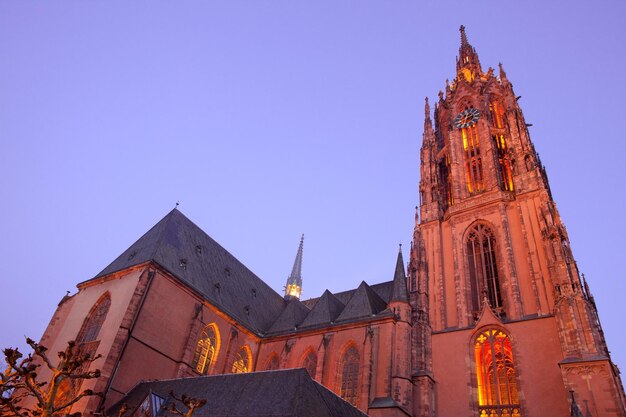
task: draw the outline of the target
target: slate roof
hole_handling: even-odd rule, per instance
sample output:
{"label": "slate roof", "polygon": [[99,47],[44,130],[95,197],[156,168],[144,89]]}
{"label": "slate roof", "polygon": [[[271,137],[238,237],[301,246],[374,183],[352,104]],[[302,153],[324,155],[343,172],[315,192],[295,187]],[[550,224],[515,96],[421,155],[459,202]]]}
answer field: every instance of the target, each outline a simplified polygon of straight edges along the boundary
{"label": "slate roof", "polygon": [[283,298],[178,210],[174,209],[96,276],[96,278],[149,261],[155,262],[205,297],[211,303],[224,311],[243,325],[259,334],[268,330],[284,308],[285,302]]}
{"label": "slate roof", "polygon": [[[166,399],[157,416],[161,417],[173,415],[162,408],[174,401],[168,393],[173,392],[178,396],[184,395],[198,399],[207,399],[206,405],[196,410],[193,417],[217,417],[228,416],[251,417],[272,416],[281,417],[368,417],[366,415],[312,379],[304,369],[288,369],[284,370],[210,376],[140,383],[127,393],[125,397],[107,411],[107,415],[113,416],[118,415],[119,408],[125,403],[132,409],[141,404],[148,394],[152,393]],[[185,410],[184,406],[177,404],[178,409]]]}
{"label": "slate roof", "polygon": [[[159,265],[203,296],[206,300],[260,336],[270,336],[347,322],[367,319],[375,315],[384,314],[391,299],[398,296],[400,280],[406,293],[404,269],[401,254],[397,262],[394,280],[370,286],[364,282],[356,289],[333,294],[327,289],[321,297],[304,301],[294,300],[287,301],[276,292],[178,210],[174,209],[134,243],[93,279],[150,261]],[[296,264],[301,263],[302,241],[298,253],[300,260],[296,259]]]}
{"label": "slate roof", "polygon": [[359,286],[337,319],[337,321],[344,321],[366,317],[370,317],[379,313],[386,309],[387,303],[383,300],[363,281]]}

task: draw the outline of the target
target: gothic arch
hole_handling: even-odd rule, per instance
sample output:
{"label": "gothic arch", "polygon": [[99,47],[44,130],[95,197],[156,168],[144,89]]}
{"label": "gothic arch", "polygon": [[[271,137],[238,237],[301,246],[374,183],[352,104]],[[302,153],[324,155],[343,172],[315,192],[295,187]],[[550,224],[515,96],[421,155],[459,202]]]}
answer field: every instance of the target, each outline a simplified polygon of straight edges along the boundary
{"label": "gothic arch", "polygon": [[520,397],[517,356],[514,352],[515,348],[509,332],[499,326],[484,326],[473,334],[470,340],[470,352],[472,367],[471,383],[474,393],[474,400],[480,416],[505,415],[512,417],[521,417]]}
{"label": "gothic arch", "polygon": [[[96,356],[100,341],[98,337],[108,314],[111,304],[111,294],[107,291],[96,301],[86,316],[76,337],[75,342],[76,342],[75,349],[77,349],[79,355],[88,355],[92,358]],[[67,403],[70,399],[78,394],[83,380],[79,378],[74,379],[64,379],[59,385],[56,403],[61,404]],[[92,362],[86,361],[76,371],[77,374],[82,374],[88,371],[89,366]],[[71,406],[63,410],[68,413],[71,411]]]}
{"label": "gothic arch", "polygon": [[360,365],[361,355],[357,346],[353,340],[344,345],[339,356],[337,372],[337,390],[343,399],[356,406],[358,399],[358,391],[360,375]]}
{"label": "gothic arch", "polygon": [[192,364],[193,369],[200,374],[205,375],[209,374],[209,373],[216,361],[219,352],[221,341],[220,333],[216,323],[209,323],[201,332],[196,344],[196,348]]}
{"label": "gothic arch", "polygon": [[316,353],[312,347],[307,348],[301,358],[300,362],[300,366],[305,369],[306,369],[312,379],[315,379],[316,375],[317,365],[318,358]]}
{"label": "gothic arch", "polygon": [[246,373],[252,371],[252,358],[251,351],[248,345],[243,345],[239,350],[235,356],[231,369],[231,373]]}
{"label": "gothic arch", "polygon": [[495,227],[490,223],[483,220],[477,220],[469,225],[463,234],[463,248],[466,277],[465,288],[470,312],[476,320],[486,297],[490,305],[498,314],[504,313],[505,303],[502,288],[502,275],[501,270],[503,262],[500,256],[499,243]]}
{"label": "gothic arch", "polygon": [[268,357],[265,364],[265,370],[275,370],[279,369],[280,365],[279,363],[279,359],[278,355],[274,352],[272,352]]}
{"label": "gothic arch", "polygon": [[78,345],[90,342],[93,342],[97,340],[99,333],[109,311],[111,303],[111,297],[109,292],[107,290],[94,304],[85,318],[77,335],[75,340]]}

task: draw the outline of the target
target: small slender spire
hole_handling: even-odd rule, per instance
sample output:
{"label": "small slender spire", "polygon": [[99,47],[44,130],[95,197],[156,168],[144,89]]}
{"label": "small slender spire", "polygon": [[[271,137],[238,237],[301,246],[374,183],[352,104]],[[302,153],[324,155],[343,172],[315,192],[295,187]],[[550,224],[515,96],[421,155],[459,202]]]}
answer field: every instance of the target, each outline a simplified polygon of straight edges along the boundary
{"label": "small slender spire", "polygon": [[402,253],[402,245],[400,244],[393,281],[392,292],[390,302],[398,301],[401,302],[408,302],[408,295],[406,283],[406,276],[404,267],[404,263]]}
{"label": "small slender spire", "polygon": [[461,25],[459,29],[460,30],[461,38],[461,48],[466,47],[471,47],[469,44],[466,33],[465,32],[465,26],[463,25]]}
{"label": "small slender spire", "polygon": [[499,75],[501,80],[503,80],[507,79],[507,77],[505,71],[504,71],[502,63],[500,63],[498,64],[499,68]]}
{"label": "small slender spire", "polygon": [[285,289],[285,299],[290,299],[292,298],[299,299],[302,289],[302,278],[301,273],[302,269],[303,247],[304,234],[302,234],[296,257],[293,265],[291,273],[287,280],[287,283]]}
{"label": "small slender spire", "polygon": [[461,44],[459,50],[459,55],[457,59],[457,76],[459,76],[462,68],[467,68],[464,71],[463,78],[468,81],[470,81],[482,75],[482,71],[478,57],[474,47],[469,42],[465,31],[465,27],[461,24],[460,28],[461,36]]}

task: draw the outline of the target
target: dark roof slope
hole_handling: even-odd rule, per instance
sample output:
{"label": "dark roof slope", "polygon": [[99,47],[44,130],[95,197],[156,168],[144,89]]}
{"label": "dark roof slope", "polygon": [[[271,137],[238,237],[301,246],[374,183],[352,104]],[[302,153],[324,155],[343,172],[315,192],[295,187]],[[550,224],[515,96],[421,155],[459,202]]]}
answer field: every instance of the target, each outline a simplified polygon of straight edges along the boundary
{"label": "dark roof slope", "polygon": [[341,321],[367,317],[377,314],[386,308],[387,304],[363,281],[359,286],[337,319],[338,322]]}
{"label": "dark roof slope", "polygon": [[307,316],[305,320],[301,323],[301,327],[315,326],[316,325],[333,323],[344,308],[346,306],[338,300],[330,291],[326,290],[320,298]]}
{"label": "dark roof slope", "polygon": [[[371,285],[370,287],[381,299],[387,303],[390,301],[391,294],[393,285],[393,280]],[[344,304],[347,304],[357,290],[357,288],[345,291],[334,294],[337,299]],[[313,308],[319,299],[320,297],[300,301],[309,308]]]}
{"label": "dark roof slope", "polygon": [[[160,410],[173,401],[168,393],[173,392],[179,397],[184,394],[189,397],[208,400],[206,405],[196,410],[194,417],[238,416],[243,417],[265,416],[304,417],[368,417],[366,415],[312,379],[304,369],[289,369],[284,370],[210,376],[140,383],[115,405],[109,409],[107,415],[117,415],[120,407],[125,403],[132,409],[141,404],[148,394],[152,393],[166,399]],[[161,411],[158,416],[170,416],[169,412]],[[177,408],[185,410],[184,406],[177,404]]]}
{"label": "dark roof slope", "polygon": [[263,333],[269,329],[284,307],[284,299],[178,210],[174,209],[95,277],[100,277],[148,261],[156,262],[183,282],[200,293],[209,301],[248,328],[258,333]]}
{"label": "dark roof slope", "polygon": [[403,259],[400,245],[400,250],[398,254],[395,272],[394,275],[392,293],[390,302],[395,301],[408,303],[408,294],[407,287],[406,278]]}
{"label": "dark roof slope", "polygon": [[270,329],[269,334],[287,331],[292,331],[297,328],[310,312],[310,309],[305,306],[299,300],[295,299],[290,301],[279,317],[274,323]]}

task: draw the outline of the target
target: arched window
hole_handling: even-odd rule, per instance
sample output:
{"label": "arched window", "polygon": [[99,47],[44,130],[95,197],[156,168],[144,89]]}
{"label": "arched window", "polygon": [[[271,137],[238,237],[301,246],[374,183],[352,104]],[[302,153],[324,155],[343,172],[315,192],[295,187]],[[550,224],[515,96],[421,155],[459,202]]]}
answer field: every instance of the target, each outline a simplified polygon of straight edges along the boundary
{"label": "arched window", "polygon": [[86,317],[76,338],[76,343],[79,344],[90,342],[97,340],[98,335],[108,313],[111,303],[110,295],[106,292],[92,308],[87,317]]}
{"label": "arched window", "polygon": [[314,351],[309,351],[309,353],[305,356],[303,361],[302,363],[302,367],[306,369],[312,379],[315,379],[316,374],[317,362],[317,356]]}
{"label": "arched window", "polygon": [[358,349],[354,346],[350,346],[345,352],[341,360],[339,369],[340,375],[340,396],[353,405],[356,405],[358,394],[358,387],[359,367],[360,359]]}
{"label": "arched window", "polygon": [[272,353],[266,363],[265,369],[268,370],[275,370],[279,368],[279,361],[278,357],[276,353]]}
{"label": "arched window", "polygon": [[[96,356],[99,343],[98,337],[111,305],[111,300],[110,295],[107,291],[94,305],[83,322],[75,340],[78,356],[82,356],[87,355],[92,358]],[[83,380],[79,378],[65,379],[60,383],[57,393],[56,405],[66,403],[78,394]],[[83,374],[89,370],[90,361],[84,361],[74,374]],[[71,406],[63,411],[69,413],[71,410]]]}
{"label": "arched window", "polygon": [[482,163],[482,158],[480,152],[479,140],[477,130],[477,125],[475,124],[468,127],[463,127],[461,130],[463,148],[465,155],[466,180],[468,191],[472,194],[476,194],[484,191],[484,183]]}
{"label": "arched window", "polygon": [[251,371],[251,354],[250,350],[248,346],[243,346],[239,351],[236,356],[232,366],[231,373],[246,373]]}
{"label": "arched window", "polygon": [[219,344],[220,342],[219,331],[215,323],[211,323],[204,328],[198,340],[192,366],[196,372],[207,375],[216,358],[219,351]]}
{"label": "arched window", "polygon": [[496,260],[496,241],[492,230],[487,226],[483,224],[478,224],[472,228],[468,235],[466,245],[470,278],[472,305],[474,314],[480,310],[482,299],[486,296],[492,308],[499,312],[503,306],[497,267]]}
{"label": "arched window", "polygon": [[521,417],[515,364],[510,339],[503,331],[493,329],[481,332],[475,340],[474,347],[478,393],[478,403],[481,417],[503,416],[512,417]]}

